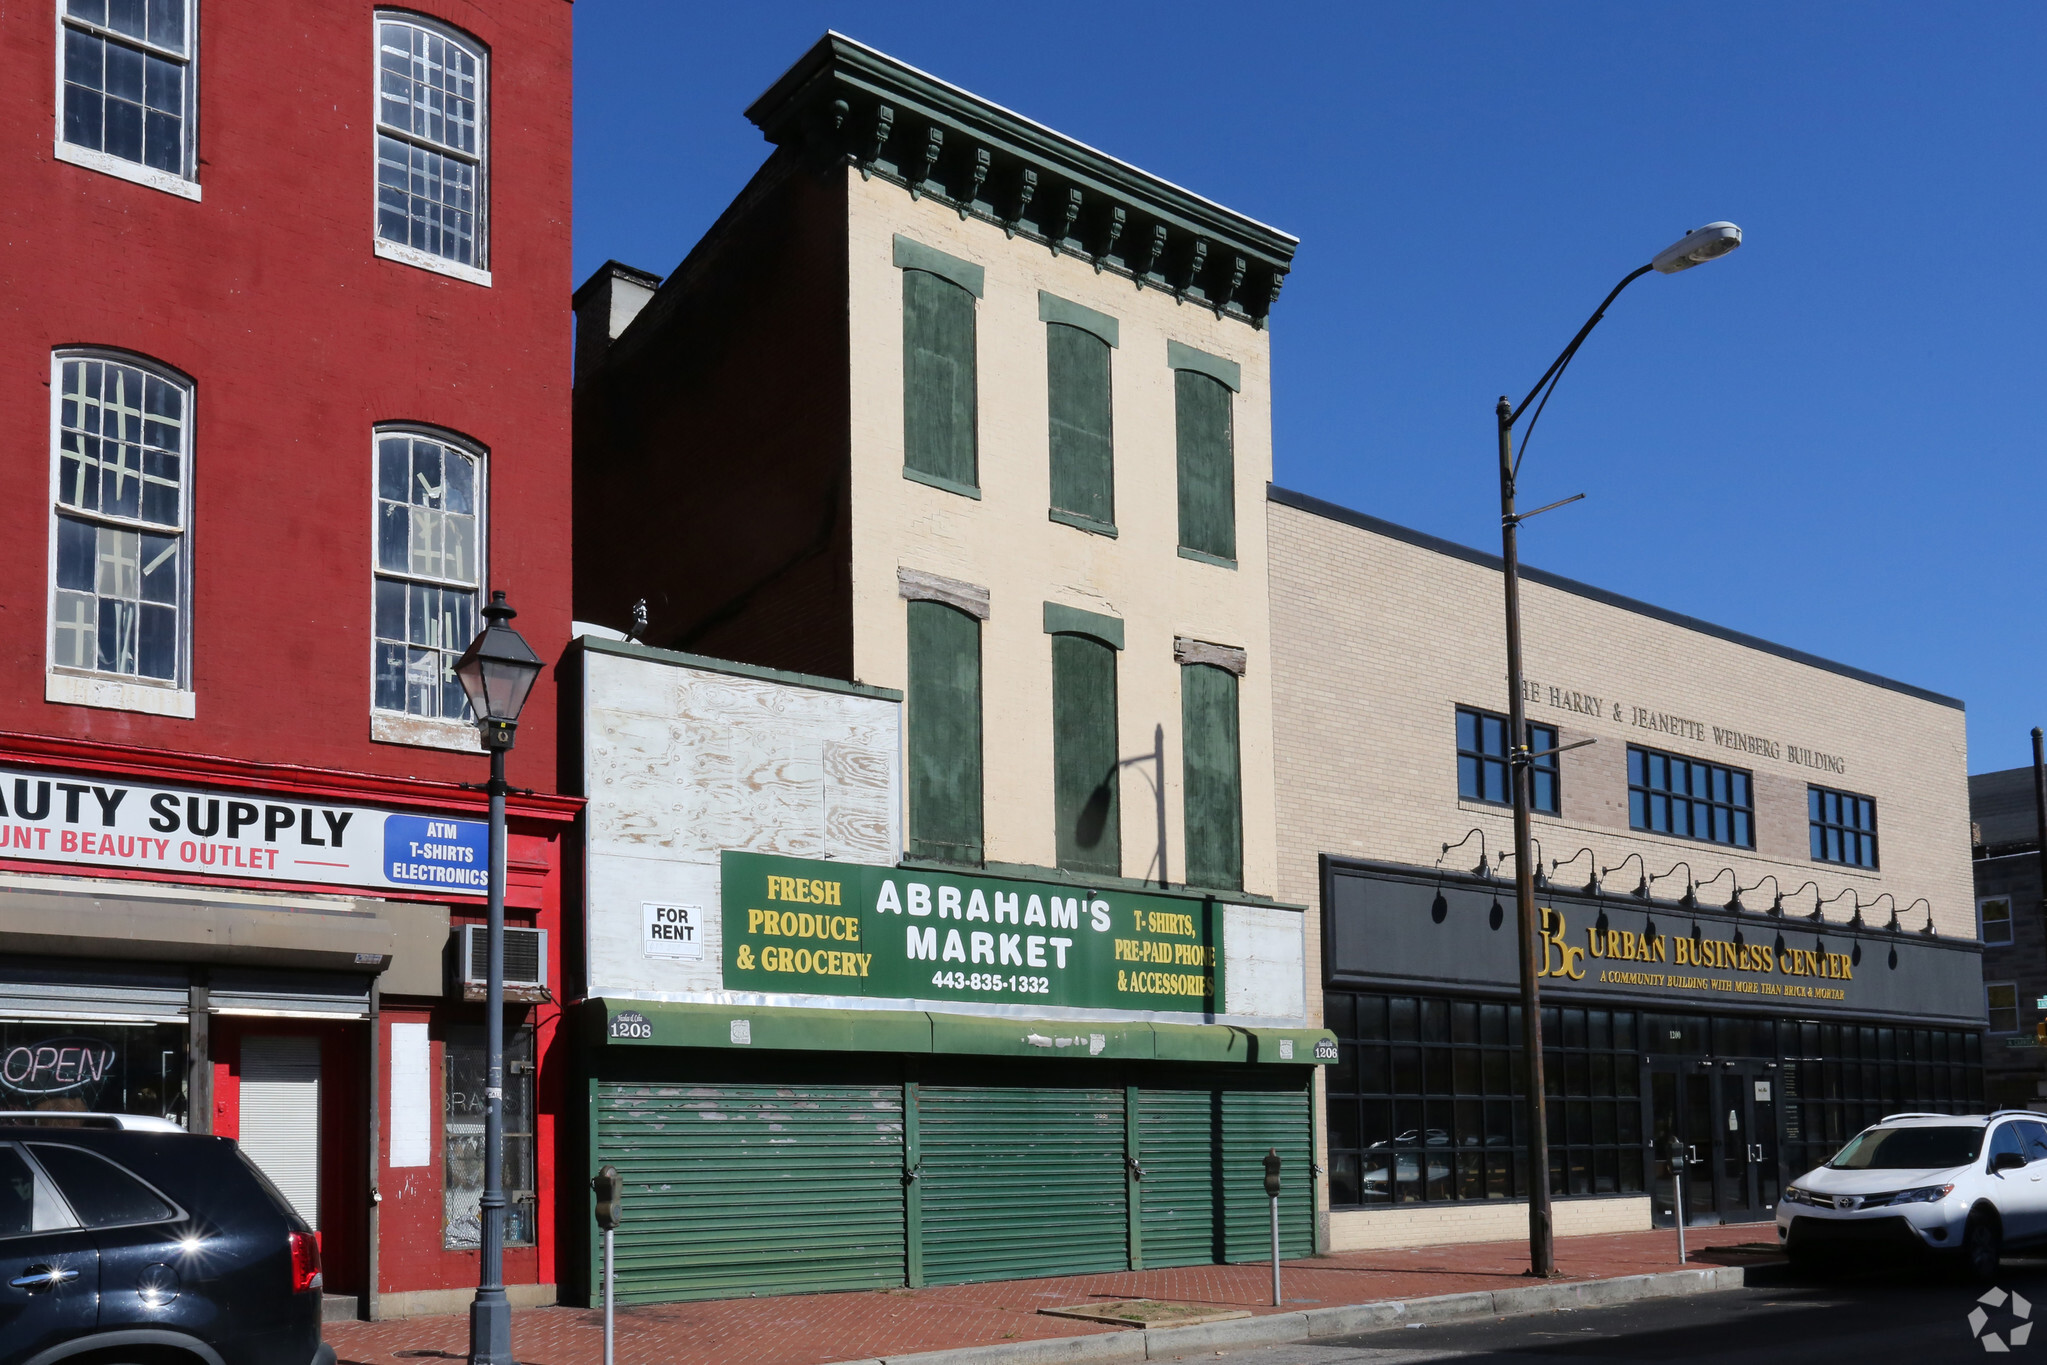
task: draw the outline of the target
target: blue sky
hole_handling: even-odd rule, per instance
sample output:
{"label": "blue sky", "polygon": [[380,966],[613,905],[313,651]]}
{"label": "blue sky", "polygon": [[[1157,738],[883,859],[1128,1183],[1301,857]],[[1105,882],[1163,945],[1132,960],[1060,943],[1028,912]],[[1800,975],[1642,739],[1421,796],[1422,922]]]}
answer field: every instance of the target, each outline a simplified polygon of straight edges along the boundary
{"label": "blue sky", "polygon": [[1469,544],[1498,547],[1492,401],[1524,392],[1618,277],[1691,227],[1725,217],[1744,226],[1747,245],[1724,263],[1633,285],[1582,352],[1544,417],[1522,473],[1524,507],[1584,490],[1588,500],[1528,525],[1527,562],[1967,700],[1971,772],[2029,763],[2028,728],[2047,719],[2041,508],[2047,505],[2047,290],[2047,136],[2047,5],[1809,3],[1295,4],[885,4],[714,6],[662,0],[586,0],[577,7],[577,280],[610,256],[665,274],[744,183],[768,149],[741,111],[826,28],[839,30],[1303,239],[1274,321],[1277,482]]}

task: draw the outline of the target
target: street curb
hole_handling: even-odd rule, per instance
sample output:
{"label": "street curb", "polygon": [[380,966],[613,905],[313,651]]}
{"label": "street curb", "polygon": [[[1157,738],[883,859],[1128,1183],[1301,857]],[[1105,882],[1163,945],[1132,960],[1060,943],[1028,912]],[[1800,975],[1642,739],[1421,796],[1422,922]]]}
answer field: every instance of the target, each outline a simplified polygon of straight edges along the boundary
{"label": "street curb", "polygon": [[1090,1365],[1094,1363],[1173,1359],[1195,1352],[1212,1355],[1218,1348],[1244,1348],[1347,1336],[1386,1328],[1595,1307],[1739,1289],[1745,1285],[1744,1267],[1720,1266],[1557,1284],[1548,1284],[1288,1312],[1183,1327],[1117,1331],[1076,1337],[1048,1338],[889,1356],[839,1365]]}

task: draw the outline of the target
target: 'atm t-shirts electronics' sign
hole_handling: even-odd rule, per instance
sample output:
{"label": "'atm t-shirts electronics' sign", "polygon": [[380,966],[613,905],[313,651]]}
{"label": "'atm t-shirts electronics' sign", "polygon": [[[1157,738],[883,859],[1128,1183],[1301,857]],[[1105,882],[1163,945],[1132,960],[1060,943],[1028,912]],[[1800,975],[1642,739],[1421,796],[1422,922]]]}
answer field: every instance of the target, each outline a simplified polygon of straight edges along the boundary
{"label": "'atm t-shirts electronics' sign", "polygon": [[276,795],[151,786],[0,769],[0,865],[52,862],[147,869],[218,876],[423,891],[460,896],[484,896],[488,888],[488,827],[484,822],[283,799]]}

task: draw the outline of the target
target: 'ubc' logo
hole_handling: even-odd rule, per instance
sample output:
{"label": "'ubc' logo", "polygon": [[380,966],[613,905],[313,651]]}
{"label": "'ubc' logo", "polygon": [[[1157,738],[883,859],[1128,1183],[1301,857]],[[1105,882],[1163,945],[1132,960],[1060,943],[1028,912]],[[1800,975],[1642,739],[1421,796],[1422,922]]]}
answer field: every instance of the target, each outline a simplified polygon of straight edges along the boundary
{"label": "'ubc' logo", "polygon": [[1540,938],[1543,952],[1543,964],[1538,976],[1567,977],[1574,980],[1582,980],[1584,976],[1583,960],[1586,952],[1583,948],[1569,946],[1566,942],[1567,928],[1564,916],[1553,908],[1543,907],[1541,914]]}

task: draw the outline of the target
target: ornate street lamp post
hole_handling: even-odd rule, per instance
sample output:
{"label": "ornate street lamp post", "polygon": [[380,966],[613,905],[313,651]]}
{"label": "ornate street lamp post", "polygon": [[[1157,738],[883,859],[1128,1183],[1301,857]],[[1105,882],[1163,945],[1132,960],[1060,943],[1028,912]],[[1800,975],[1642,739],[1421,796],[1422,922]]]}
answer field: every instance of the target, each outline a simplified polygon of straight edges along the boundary
{"label": "ornate street lamp post", "polygon": [[516,615],[497,590],[483,613],[487,623],[454,667],[467,696],[491,764],[489,783],[489,843],[485,1161],[479,1284],[470,1314],[470,1365],[515,1365],[511,1344],[510,1308],[503,1283],[504,1214],[503,1157],[504,892],[506,847],[505,756],[513,745],[518,717],[544,665],[527,643],[508,623]]}
{"label": "ornate street lamp post", "polygon": [[[1502,395],[1497,406],[1503,556],[1517,908],[1525,1070],[1525,1098],[1530,1117],[1528,1167],[1530,1274],[1547,1277],[1555,1273],[1537,964],[1541,959],[1532,861],[1530,856],[1531,764],[1544,754],[1531,754],[1527,741],[1519,598],[1518,525],[1527,518],[1583,496],[1579,495],[1524,514],[1516,511],[1516,480],[1529,435],[1561,374],[1622,289],[1652,270],[1670,275],[1724,255],[1741,245],[1741,230],[1730,222],[1715,222],[1692,232],[1620,281],[1518,407]],[[1534,404],[1518,455],[1512,442],[1513,425]]]}

